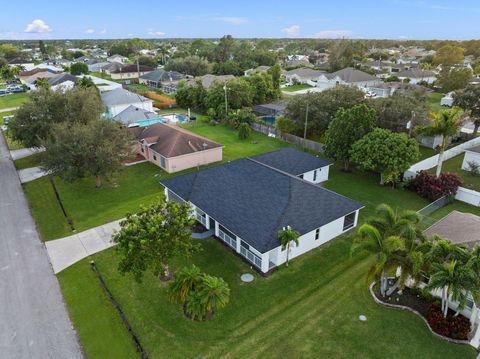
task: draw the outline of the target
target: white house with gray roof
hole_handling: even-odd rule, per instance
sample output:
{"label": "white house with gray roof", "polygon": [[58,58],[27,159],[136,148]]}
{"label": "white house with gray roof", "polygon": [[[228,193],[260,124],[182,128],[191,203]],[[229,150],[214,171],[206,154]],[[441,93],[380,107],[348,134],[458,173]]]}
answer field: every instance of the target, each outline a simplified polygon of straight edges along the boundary
{"label": "white house with gray roof", "polygon": [[427,70],[413,69],[414,68],[407,70],[399,72],[396,76],[401,80],[403,80],[408,79],[410,84],[417,84],[420,82],[425,82],[429,84],[431,84],[436,81],[436,74],[432,71]]}
{"label": "white house with gray roof", "polygon": [[349,67],[344,69],[337,71],[333,73],[324,73],[319,76],[317,80],[316,86],[322,89],[332,88],[338,85],[352,85],[356,86],[360,88],[366,89],[383,83],[382,80],[374,76],[359,70]]}
{"label": "white house with gray roof", "polygon": [[[240,159],[229,163],[182,175],[162,181],[167,199],[183,203],[187,202],[192,206],[194,217],[208,229],[228,247],[247,261],[259,271],[265,273],[286,262],[288,249],[283,249],[278,237],[278,232],[288,225],[300,234],[298,246],[290,247],[289,257],[294,258],[316,248],[357,226],[359,211],[363,206],[359,203],[300,177],[298,171],[308,173],[323,165],[318,162],[319,159],[292,148],[286,155],[295,161],[286,161],[272,160],[272,154]],[[297,168],[298,163],[304,164],[303,168]],[[279,158],[284,154],[280,149]],[[307,160],[305,156],[314,157]]]}
{"label": "white house with gray roof", "polygon": [[117,115],[128,107],[133,106],[143,110],[153,112],[153,101],[140,95],[134,93],[123,89],[124,88],[118,88],[108,92],[104,92],[100,94],[103,103],[107,109],[105,115],[106,117],[111,118]]}

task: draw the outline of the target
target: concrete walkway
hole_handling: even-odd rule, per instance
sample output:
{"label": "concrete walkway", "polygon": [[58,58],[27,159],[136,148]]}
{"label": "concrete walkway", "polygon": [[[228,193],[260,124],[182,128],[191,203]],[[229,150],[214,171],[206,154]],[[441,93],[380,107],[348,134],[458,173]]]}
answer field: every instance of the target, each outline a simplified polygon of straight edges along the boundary
{"label": "concrete walkway", "polygon": [[25,183],[42,177],[48,175],[48,172],[43,170],[39,167],[31,167],[33,168],[29,168],[18,170],[18,173],[21,183]]}
{"label": "concrete walkway", "polygon": [[53,267],[54,272],[57,273],[79,261],[84,258],[113,246],[115,244],[110,240],[115,231],[120,229],[120,220],[112,222],[78,233],[71,236],[51,241],[45,243],[49,257]]}
{"label": "concrete walkway", "polygon": [[20,359],[34,358],[38,359],[69,358],[75,359],[83,356],[75,331],[69,318],[57,279],[54,274],[44,245],[40,239],[16,171],[3,137],[0,132],[0,357]]}
{"label": "concrete walkway", "polygon": [[12,150],[10,151],[11,157],[13,161],[30,156],[36,153],[44,152],[46,150],[43,148],[22,148],[24,149]]}
{"label": "concrete walkway", "polygon": [[6,108],[0,109],[0,113],[14,111],[15,111],[20,107],[12,107],[10,108]]}

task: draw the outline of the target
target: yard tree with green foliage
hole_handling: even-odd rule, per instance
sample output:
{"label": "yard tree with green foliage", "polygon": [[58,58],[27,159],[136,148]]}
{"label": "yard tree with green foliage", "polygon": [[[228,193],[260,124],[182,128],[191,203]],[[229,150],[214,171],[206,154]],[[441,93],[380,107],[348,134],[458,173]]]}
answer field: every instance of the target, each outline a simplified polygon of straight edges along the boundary
{"label": "yard tree with green foliage", "polygon": [[304,95],[294,96],[288,103],[286,107],[286,116],[295,121],[299,128],[304,128],[307,106],[308,103],[308,116],[307,133],[320,135],[326,130],[330,122],[334,117],[339,108],[349,108],[361,103],[365,103],[365,94],[361,90],[354,86],[349,86],[342,85],[317,93],[309,93]]}
{"label": "yard tree with green foliage", "polygon": [[155,276],[165,279],[170,279],[171,275],[169,263],[174,256],[183,256],[188,257],[198,250],[198,244],[193,242],[190,228],[195,221],[191,214],[191,207],[186,203],[181,204],[173,201],[168,201],[162,196],[157,202],[148,207],[143,207],[135,214],[127,214],[126,219],[120,222],[120,230],[113,237],[113,242],[117,244],[117,249],[120,259],[118,270],[123,274],[131,273],[136,281],[141,281],[144,272],[148,270]]}
{"label": "yard tree with green foliage", "polygon": [[92,88],[96,89],[96,87],[93,81],[90,77],[86,76],[79,78],[75,85],[75,86],[83,88]]}
{"label": "yard tree with green foliage", "polygon": [[289,257],[291,249],[294,246],[298,246],[299,242],[298,238],[300,237],[300,234],[289,226],[288,226],[281,228],[283,229],[278,232],[278,238],[280,242],[282,247],[282,251],[286,249],[286,265],[288,268],[289,261]]}
{"label": "yard tree with green foliage", "polygon": [[374,255],[375,260],[367,274],[367,281],[373,280],[379,280],[380,284],[380,292],[382,296],[385,296],[388,286],[388,277],[390,271],[396,269],[397,263],[395,255],[404,248],[404,243],[400,237],[396,235],[387,235],[379,231],[377,228],[370,224],[363,224],[358,230],[358,231],[351,248],[351,255],[361,251],[366,251]]}
{"label": "yard tree with green foliage", "polygon": [[47,89],[47,90],[51,88],[50,84],[48,80],[48,78],[44,77],[42,78],[38,78],[35,82],[35,86],[38,88]]}
{"label": "yard tree with green foliage", "polygon": [[244,123],[240,123],[238,127],[238,133],[239,139],[244,140],[249,138],[251,134],[251,130],[252,131],[248,123],[242,122]]}
{"label": "yard tree with green foliage", "polygon": [[480,87],[475,85],[470,85],[463,89],[455,92],[453,96],[454,100],[453,105],[461,108],[465,110],[469,116],[470,120],[474,122],[474,126],[473,137],[477,133],[480,126]]}
{"label": "yard tree with green foliage", "polygon": [[169,60],[165,66],[165,70],[170,71],[176,71],[185,74],[193,76],[202,76],[208,74],[212,72],[212,64],[207,60],[196,55],[180,58],[173,58]]}
{"label": "yard tree with green foliage", "polygon": [[443,92],[449,92],[465,88],[469,83],[472,77],[472,71],[468,68],[444,67],[440,72],[437,78],[436,84],[442,88]]}
{"label": "yard tree with green foliage", "polygon": [[435,55],[434,54],[433,62],[437,65],[450,66],[458,64],[463,63],[465,50],[463,47],[452,45],[445,45],[438,49]]}
{"label": "yard tree with green foliage", "polygon": [[53,125],[51,135],[42,143],[46,150],[43,157],[42,167],[68,181],[72,181],[91,176],[95,176],[97,189],[102,186],[102,177],[110,177],[112,173],[118,171],[122,168],[124,161],[133,157],[132,148],[132,140],[128,132],[116,123],[105,119],[97,119],[86,123],[78,122],[64,122]]}
{"label": "yard tree with green foliage", "polygon": [[383,128],[396,132],[408,132],[407,125],[410,121],[411,128],[420,124],[423,119],[428,115],[428,104],[426,96],[423,92],[415,91],[408,91],[403,93],[399,92],[395,92],[392,96],[385,98],[378,98],[369,100],[369,105],[373,107],[378,115],[377,126]]}
{"label": "yard tree with green foliage", "polygon": [[279,91],[280,87],[281,77],[282,76],[281,72],[281,68],[279,64],[275,64],[269,68],[268,73],[271,75],[273,88],[278,91]]}
{"label": "yard tree with green foliage", "polygon": [[275,126],[277,130],[283,133],[293,134],[296,132],[297,128],[297,124],[292,120],[291,119],[284,116],[280,116],[275,119]]}
{"label": "yard tree with green foliage", "polygon": [[402,173],[408,169],[419,157],[419,150],[417,142],[413,138],[409,138],[406,134],[395,133],[385,129],[377,128],[352,145],[351,155],[352,154],[351,160],[364,170],[372,170],[380,173],[380,185],[390,182],[394,184]]}
{"label": "yard tree with green foliage", "polygon": [[442,140],[438,148],[439,153],[436,171],[436,176],[439,177],[442,170],[444,152],[453,137],[457,135],[463,123],[462,115],[463,111],[459,108],[453,108],[451,109],[443,110],[437,113],[430,113],[430,122],[425,125],[418,126],[414,129],[417,135],[430,137],[433,136],[442,136]]}
{"label": "yard tree with green foliage", "polygon": [[364,104],[360,104],[348,109],[340,108],[334,118],[330,123],[325,135],[325,154],[334,160],[342,162],[344,171],[349,171],[351,155],[351,149],[353,144],[375,128],[377,116],[375,110]]}
{"label": "yard tree with green foliage", "polygon": [[200,283],[191,294],[186,303],[186,310],[191,316],[193,320],[203,320],[214,314],[218,309],[222,309],[229,303],[230,297],[230,289],[227,283],[221,278],[204,274]]}
{"label": "yard tree with green foliage", "polygon": [[82,62],[76,62],[70,65],[70,73],[75,76],[77,76],[82,74],[86,74],[90,71],[88,69],[88,65]]}
{"label": "yard tree with green foliage", "polygon": [[190,297],[191,293],[197,289],[201,283],[203,274],[199,267],[193,265],[190,267],[185,267],[181,270],[176,273],[173,278],[169,285],[170,298],[172,302],[184,305]]}
{"label": "yard tree with green foliage", "polygon": [[139,56],[138,59],[138,64],[141,65],[147,66],[152,68],[156,68],[158,65],[157,61],[153,57],[149,56]]}
{"label": "yard tree with green foliage", "polygon": [[39,147],[51,134],[53,125],[57,123],[66,122],[79,122],[84,124],[91,121],[100,119],[104,111],[104,107],[95,88],[90,88],[86,89],[79,87],[74,87],[73,89],[64,92],[60,91],[51,91],[47,89],[41,89],[29,93],[27,101],[21,105],[17,112],[15,118],[9,123],[9,130],[13,139],[20,142],[26,147]]}
{"label": "yard tree with green foliage", "polygon": [[244,109],[235,110],[230,113],[228,119],[228,124],[232,127],[236,129],[238,129],[240,125],[246,123],[244,124],[250,125],[255,122],[257,118],[250,108],[242,108]]}
{"label": "yard tree with green foliage", "polygon": [[4,66],[0,67],[0,76],[6,81],[10,81],[14,79],[20,72],[24,71],[24,67],[20,65],[12,66],[5,64]]}

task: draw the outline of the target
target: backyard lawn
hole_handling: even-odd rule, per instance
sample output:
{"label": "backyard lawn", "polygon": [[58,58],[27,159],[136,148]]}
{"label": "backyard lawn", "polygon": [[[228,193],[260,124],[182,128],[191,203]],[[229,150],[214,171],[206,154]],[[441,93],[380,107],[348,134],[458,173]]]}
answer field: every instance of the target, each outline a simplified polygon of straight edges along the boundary
{"label": "backyard lawn", "polygon": [[[26,101],[27,97],[27,93],[23,92],[24,93],[17,93],[4,96],[0,97],[0,109],[16,107],[18,107]],[[0,113],[1,116],[3,114],[1,113]]]}
{"label": "backyard lawn", "polygon": [[[480,191],[480,175],[474,176],[468,171],[462,170],[461,168],[464,157],[464,153],[459,155],[448,160],[443,162],[442,168],[442,172],[451,172],[455,173],[461,177],[464,183],[464,187],[468,188],[473,190]],[[430,170],[434,174],[436,167]]]}
{"label": "backyard lawn", "polygon": [[[141,284],[135,282],[130,275],[123,276],[118,273],[116,252],[113,248],[93,256],[108,286],[121,307],[150,358],[385,358],[475,358],[476,352],[470,346],[451,344],[432,335],[422,320],[410,312],[384,308],[374,302],[368,292],[365,276],[371,261],[363,255],[352,257],[348,253],[352,241],[344,236],[291,262],[289,267],[283,267],[267,278],[256,276],[254,283],[242,284],[239,278],[242,273],[250,271],[247,265],[213,238],[201,242],[203,250],[190,260],[175,260],[171,267],[176,270],[187,264],[194,263],[207,273],[224,278],[231,288],[231,303],[207,322],[194,322],[185,318],[180,306],[169,301],[166,285],[148,273]],[[131,340],[122,327],[112,305],[108,303],[89,266],[90,257],[61,272],[58,276],[69,311],[87,355],[91,359],[108,357],[133,358]],[[358,321],[359,314],[367,315],[368,322]]]}
{"label": "backyard lawn", "polygon": [[282,91],[289,92],[293,92],[308,89],[313,87],[307,84],[296,84],[298,85],[294,85],[283,88],[281,88]]}
{"label": "backyard lawn", "polygon": [[437,92],[434,92],[428,97],[429,109],[432,112],[437,112],[441,110],[445,109],[445,107],[441,106],[440,102],[442,97],[445,96],[441,93]]}

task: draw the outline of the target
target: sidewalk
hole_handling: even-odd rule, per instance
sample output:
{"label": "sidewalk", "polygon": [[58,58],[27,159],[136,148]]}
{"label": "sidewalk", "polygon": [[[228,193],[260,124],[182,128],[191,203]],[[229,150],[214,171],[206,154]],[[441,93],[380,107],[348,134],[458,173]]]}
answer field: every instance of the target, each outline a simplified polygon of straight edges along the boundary
{"label": "sidewalk", "polygon": [[113,246],[115,244],[110,240],[115,231],[120,229],[119,220],[84,231],[74,235],[56,240],[44,242],[55,274],[70,266],[84,258]]}
{"label": "sidewalk", "polygon": [[36,153],[43,152],[46,150],[43,148],[23,148],[21,149],[15,150],[11,150],[10,153],[13,161],[30,156]]}
{"label": "sidewalk", "polygon": [[42,177],[48,175],[48,172],[47,172],[43,170],[39,167],[31,167],[33,168],[29,168],[18,170],[18,173],[20,180],[21,183],[25,183]]}

